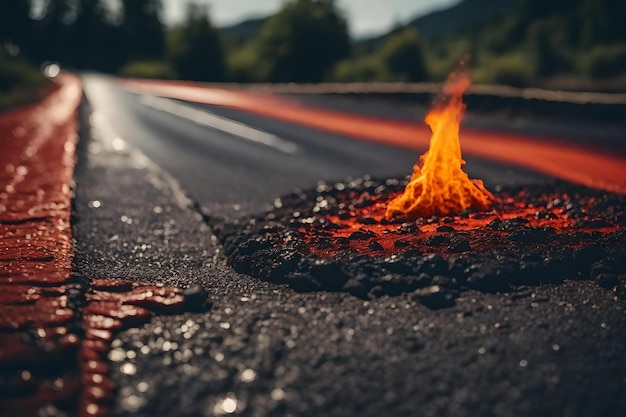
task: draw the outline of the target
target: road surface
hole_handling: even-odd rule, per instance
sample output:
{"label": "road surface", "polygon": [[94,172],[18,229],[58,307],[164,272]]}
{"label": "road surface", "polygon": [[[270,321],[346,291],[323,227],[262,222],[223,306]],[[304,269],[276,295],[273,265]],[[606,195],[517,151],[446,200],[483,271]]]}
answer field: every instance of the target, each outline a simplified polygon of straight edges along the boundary
{"label": "road surface", "polygon": [[[201,285],[209,292],[213,305],[211,311],[156,317],[149,325],[124,331],[113,343],[110,369],[120,389],[114,408],[122,415],[153,416],[210,416],[214,415],[281,416],[610,416],[626,414],[626,304],[590,281],[566,281],[563,285],[526,287],[505,294],[465,293],[453,307],[432,312],[407,294],[364,301],[346,294],[316,292],[304,294],[235,273],[225,264],[218,242],[200,214],[235,219],[246,213],[258,212],[271,205],[275,197],[298,188],[314,187],[318,180],[337,181],[349,176],[396,176],[408,174],[417,156],[414,151],[335,135],[242,112],[128,93],[118,89],[112,79],[96,76],[83,77],[87,103],[83,106],[73,230],[76,243],[75,269],[91,277],[134,279],[183,287]],[[468,158],[469,175],[483,178],[489,186],[518,183],[531,184],[549,179],[546,175],[483,160]]]}
{"label": "road surface", "polygon": [[[87,97],[94,108],[110,125],[111,133],[138,147],[153,161],[174,176],[187,192],[211,213],[232,209],[236,205],[245,211],[265,209],[275,198],[299,188],[312,188],[319,180],[336,181],[368,174],[374,177],[404,176],[410,174],[420,152],[331,134],[293,124],[253,115],[241,111],[130,93],[117,88],[111,79],[98,76],[83,77]],[[468,157],[467,170],[472,177],[485,179],[488,185],[502,185],[530,183],[544,180],[545,176],[524,169]],[[415,119],[424,116],[416,113]]]}

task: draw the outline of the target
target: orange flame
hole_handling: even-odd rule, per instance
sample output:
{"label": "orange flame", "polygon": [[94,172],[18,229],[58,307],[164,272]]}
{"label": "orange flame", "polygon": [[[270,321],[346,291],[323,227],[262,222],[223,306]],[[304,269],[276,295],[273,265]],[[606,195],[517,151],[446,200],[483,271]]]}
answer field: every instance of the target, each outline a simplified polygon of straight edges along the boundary
{"label": "orange flame", "polygon": [[415,165],[411,179],[403,193],[388,204],[385,216],[388,220],[399,219],[416,219],[421,217],[444,216],[461,212],[466,209],[483,210],[490,209],[494,197],[484,186],[482,180],[471,180],[461,167],[465,162],[462,158],[459,137],[460,124],[465,108],[462,98],[463,93],[470,87],[470,80],[465,71],[457,71],[449,76],[439,101],[427,115],[425,120],[433,132],[431,137],[429,150],[423,154]]}

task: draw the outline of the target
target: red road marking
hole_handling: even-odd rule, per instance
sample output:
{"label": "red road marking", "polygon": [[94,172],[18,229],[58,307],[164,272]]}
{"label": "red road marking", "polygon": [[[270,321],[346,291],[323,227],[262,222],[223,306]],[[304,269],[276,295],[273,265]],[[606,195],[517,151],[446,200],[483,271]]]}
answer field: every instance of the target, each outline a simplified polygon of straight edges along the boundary
{"label": "red road marking", "polygon": [[[151,318],[150,309],[158,308],[165,312],[181,310],[185,299],[181,290],[126,281],[99,279],[71,283],[73,249],[71,235],[70,214],[77,133],[77,109],[82,96],[82,87],[77,76],[64,74],[59,77],[47,98],[37,104],[12,112],[0,115],[0,137],[2,147],[0,161],[0,364],[16,394],[0,395],[0,416],[33,415],[44,405],[77,398],[77,413],[81,416],[100,416],[109,414],[108,403],[115,387],[108,376],[106,357],[115,332],[126,326],[143,324]],[[70,296],[75,297],[77,292],[82,292],[82,319],[78,321]],[[40,375],[40,369],[56,362],[61,364],[58,376]],[[71,332],[74,324],[85,330],[81,338]]]}
{"label": "red road marking", "polygon": [[[8,365],[25,362],[53,361],[77,346],[78,339],[68,332],[67,324],[74,319],[74,312],[67,307],[68,298],[63,284],[71,274],[73,251],[71,237],[70,218],[71,186],[75,161],[76,131],[77,126],[76,113],[82,92],[78,78],[71,75],[61,75],[45,100],[17,111],[0,115],[0,136],[2,140],[2,151],[0,155],[0,239],[2,246],[0,253],[0,327],[0,363]],[[14,415],[32,412],[45,403],[73,395],[79,387],[73,380],[58,379],[55,387],[37,380],[37,374],[26,369],[22,373],[23,384],[34,390],[35,394],[27,398],[8,398],[0,401],[1,414]],[[24,341],[16,330],[32,327],[44,347],[37,348]]]}
{"label": "red road marking", "polygon": [[[146,80],[119,80],[121,86],[131,91],[200,103],[233,108],[260,115],[351,137],[416,149],[422,151],[428,148],[431,132],[422,124],[387,120],[334,111],[330,111],[305,105],[294,99],[266,94],[211,88],[196,83]],[[626,194],[626,158],[620,156],[575,144],[566,145],[552,138],[511,133],[498,133],[462,128],[461,141],[464,154],[490,159],[528,168],[583,185]]]}
{"label": "red road marking", "polygon": [[0,263],[1,283],[28,282],[27,274],[35,271],[44,282],[61,283],[71,271],[72,251],[70,221],[71,186],[75,161],[76,132],[77,124],[75,113],[81,97],[81,86],[77,76],[63,75],[57,79],[53,92],[41,102],[17,111],[0,115],[0,134],[3,148],[0,154],[0,235],[3,242]]}

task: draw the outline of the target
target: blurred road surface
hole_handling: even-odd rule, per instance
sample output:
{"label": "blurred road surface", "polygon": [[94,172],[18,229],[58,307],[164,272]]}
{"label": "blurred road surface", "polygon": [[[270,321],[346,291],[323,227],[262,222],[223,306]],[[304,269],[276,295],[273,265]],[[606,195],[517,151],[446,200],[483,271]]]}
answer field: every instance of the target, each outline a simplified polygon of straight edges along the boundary
{"label": "blurred road surface", "polygon": [[[120,416],[390,416],[614,416],[626,414],[626,319],[624,302],[592,281],[568,280],[559,285],[539,285],[496,294],[467,291],[452,307],[434,311],[422,306],[410,293],[364,301],[345,293],[312,292],[303,294],[235,272],[226,264],[218,241],[186,196],[196,201],[205,214],[231,219],[267,208],[276,196],[315,185],[320,179],[335,181],[350,176],[401,176],[410,173],[418,151],[335,135],[242,111],[181,102],[121,91],[112,79],[99,76],[83,76],[87,102],[82,108],[73,221],[76,271],[89,277],[130,279],[187,288],[198,284],[207,290],[214,307],[208,311],[156,317],[149,324],[117,334],[109,358],[110,372],[119,389],[112,409]],[[471,176],[484,178],[489,186],[551,180],[548,176],[484,160],[468,158],[467,169]],[[348,110],[368,115],[372,109],[356,102]],[[322,97],[317,105],[329,104]]]}
{"label": "blurred road surface", "polygon": [[[410,174],[420,152],[396,146],[355,139],[232,109],[190,103],[147,95],[133,94],[118,88],[113,79],[100,76],[84,76],[83,80],[86,94],[95,112],[101,114],[120,138],[137,146],[152,160],[175,177],[187,192],[212,214],[217,215],[236,206],[242,213],[266,208],[274,198],[298,188],[312,188],[319,180],[336,181],[367,174],[373,177],[396,177]],[[471,177],[484,179],[489,186],[531,183],[547,179],[545,175],[491,161],[469,157],[466,168]],[[351,111],[358,112],[359,106],[352,106]],[[424,115],[415,114],[416,119]]]}

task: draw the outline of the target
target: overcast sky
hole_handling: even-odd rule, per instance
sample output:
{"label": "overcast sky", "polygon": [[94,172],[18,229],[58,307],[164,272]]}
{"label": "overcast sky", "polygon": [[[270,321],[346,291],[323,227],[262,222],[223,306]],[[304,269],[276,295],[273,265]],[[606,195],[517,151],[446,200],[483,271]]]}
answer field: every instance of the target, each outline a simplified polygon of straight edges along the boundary
{"label": "overcast sky", "polygon": [[[349,19],[351,32],[353,36],[361,37],[365,35],[376,34],[386,31],[396,22],[405,22],[418,15],[423,14],[458,3],[461,0],[338,0],[339,5]],[[250,17],[263,16],[277,11],[284,0],[197,0],[195,2],[209,4],[213,22],[218,26],[223,26],[233,24]],[[183,18],[186,0],[163,0],[165,19],[168,24],[176,23]]]}

